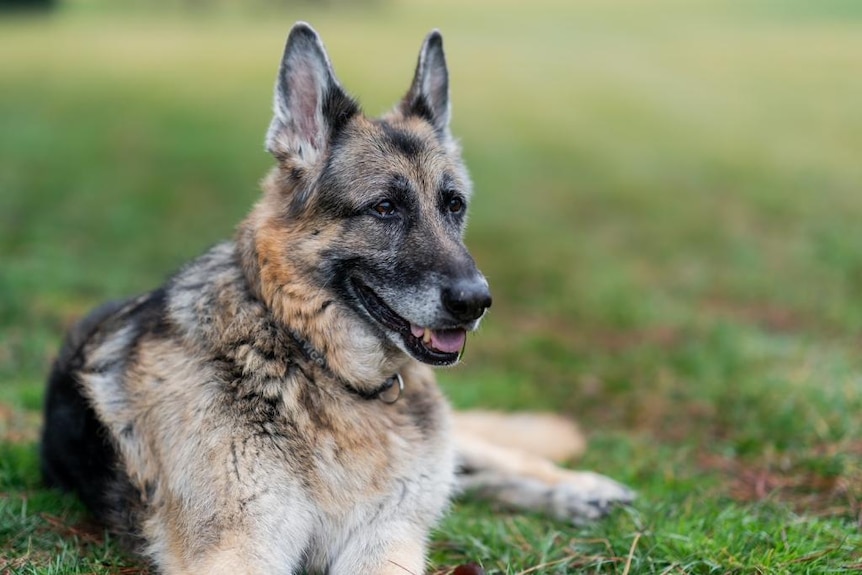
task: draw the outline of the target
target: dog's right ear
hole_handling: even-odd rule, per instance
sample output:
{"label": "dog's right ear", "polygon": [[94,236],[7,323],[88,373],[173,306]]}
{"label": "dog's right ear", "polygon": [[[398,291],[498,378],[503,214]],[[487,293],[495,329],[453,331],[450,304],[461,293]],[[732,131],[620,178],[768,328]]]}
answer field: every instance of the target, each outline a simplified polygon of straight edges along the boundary
{"label": "dog's right ear", "polygon": [[311,165],[323,156],[330,141],[359,111],[359,105],[346,94],[336,78],[329,59],[319,35],[310,25],[304,22],[298,22],[293,27],[288,36],[276,83],[274,102],[274,115],[266,137],[266,149],[280,161],[292,159]]}

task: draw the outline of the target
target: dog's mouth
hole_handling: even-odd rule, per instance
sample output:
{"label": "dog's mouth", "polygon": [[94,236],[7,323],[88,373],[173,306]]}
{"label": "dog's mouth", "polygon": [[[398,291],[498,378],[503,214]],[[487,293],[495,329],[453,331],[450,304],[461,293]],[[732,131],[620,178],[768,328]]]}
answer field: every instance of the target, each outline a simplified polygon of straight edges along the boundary
{"label": "dog's mouth", "polygon": [[439,366],[452,365],[458,361],[466,341],[466,328],[458,326],[449,328],[434,329],[414,324],[399,315],[393,310],[370,288],[360,281],[354,278],[352,283],[360,302],[370,316],[383,327],[398,334],[401,338],[405,348],[415,359],[431,365]]}

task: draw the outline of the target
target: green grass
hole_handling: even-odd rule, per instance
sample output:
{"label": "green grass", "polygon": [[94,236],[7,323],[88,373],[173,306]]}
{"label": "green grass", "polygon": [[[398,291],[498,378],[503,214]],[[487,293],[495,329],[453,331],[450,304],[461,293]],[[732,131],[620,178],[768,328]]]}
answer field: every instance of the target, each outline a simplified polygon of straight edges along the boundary
{"label": "green grass", "polygon": [[43,381],[64,329],[95,303],[155,287],[176,267],[231,231],[257,198],[257,182],[272,162],[262,150],[274,74],[287,28],[296,19],[309,19],[323,34],[340,77],[373,114],[384,110],[406,90],[421,38],[432,26],[443,29],[452,73],[454,119],[476,187],[468,241],[494,292],[494,309],[470,343],[463,366],[439,374],[456,406],[555,410],[575,417],[590,434],[590,449],[580,465],[617,478],[639,491],[637,503],[594,525],[577,527],[493,509],[476,502],[458,503],[433,538],[432,559],[440,573],[461,562],[481,562],[490,573],[848,573],[862,570],[862,225],[861,4],[850,1],[635,1],[380,2],[327,10],[302,4],[258,14],[225,3],[215,12],[165,14],[80,0],[47,18],[0,17],[0,474],[0,573],[140,573],[140,566],[93,526],[75,501],[40,488],[35,454]]}

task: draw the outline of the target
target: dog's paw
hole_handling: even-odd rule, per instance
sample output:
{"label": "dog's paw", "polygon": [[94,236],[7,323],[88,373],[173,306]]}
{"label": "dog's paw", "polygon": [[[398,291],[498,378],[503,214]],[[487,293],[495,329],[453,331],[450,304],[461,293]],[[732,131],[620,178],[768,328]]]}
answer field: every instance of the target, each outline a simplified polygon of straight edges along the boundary
{"label": "dog's paw", "polygon": [[547,473],[540,477],[517,474],[500,474],[493,471],[460,475],[460,486],[465,491],[512,509],[542,513],[557,519],[578,524],[595,520],[607,515],[615,506],[631,503],[635,497],[634,492],[618,482],[597,473],[554,468],[552,473]]}
{"label": "dog's paw", "polygon": [[608,477],[593,472],[561,470],[560,480],[553,484],[546,484],[547,494],[547,511],[557,519],[578,523],[583,523],[598,519],[608,514],[614,506],[629,504],[636,498],[635,493],[627,487]]}

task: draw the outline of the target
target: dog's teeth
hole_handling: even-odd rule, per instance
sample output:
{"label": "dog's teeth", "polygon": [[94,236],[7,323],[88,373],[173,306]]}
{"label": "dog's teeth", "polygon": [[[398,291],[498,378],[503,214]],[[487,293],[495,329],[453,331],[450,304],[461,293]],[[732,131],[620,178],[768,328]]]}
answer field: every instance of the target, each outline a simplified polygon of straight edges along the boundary
{"label": "dog's teeth", "polygon": [[427,344],[431,342],[432,338],[432,330],[425,328],[423,339],[424,343]]}

